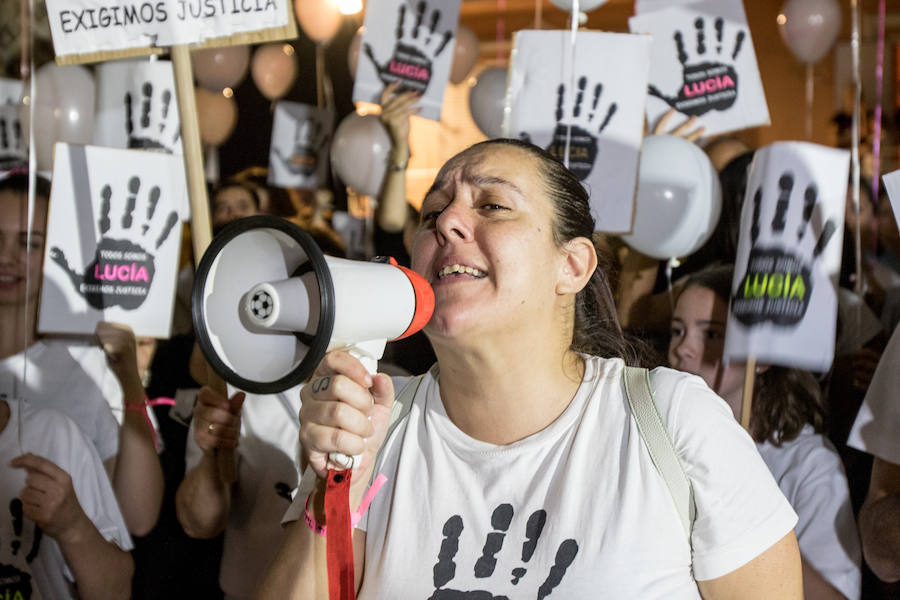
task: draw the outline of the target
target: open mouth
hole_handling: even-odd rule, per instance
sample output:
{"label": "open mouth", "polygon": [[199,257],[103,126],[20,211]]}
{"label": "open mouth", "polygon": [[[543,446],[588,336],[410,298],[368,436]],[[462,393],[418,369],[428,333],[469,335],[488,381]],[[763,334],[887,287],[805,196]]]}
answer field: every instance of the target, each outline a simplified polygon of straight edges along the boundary
{"label": "open mouth", "polygon": [[443,267],[438,273],[438,279],[442,280],[449,277],[456,276],[469,276],[478,279],[486,277],[486,273],[476,268],[458,264],[454,264]]}

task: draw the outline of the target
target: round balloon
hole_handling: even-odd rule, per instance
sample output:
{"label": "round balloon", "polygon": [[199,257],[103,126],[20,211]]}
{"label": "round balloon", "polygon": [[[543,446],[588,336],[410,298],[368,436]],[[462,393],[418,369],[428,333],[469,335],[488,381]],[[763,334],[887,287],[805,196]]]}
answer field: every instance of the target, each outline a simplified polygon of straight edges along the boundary
{"label": "round balloon", "polygon": [[354,35],[348,48],[348,53],[347,57],[348,63],[348,67],[351,78],[355,78],[357,69],[359,54],[361,43],[361,39],[365,29],[362,25]]}
{"label": "round balloon", "polygon": [[659,259],[680,258],[695,252],[705,243],[717,225],[721,211],[721,193],[718,176],[707,156],[698,146],[679,137],[670,135],[655,135],[644,138],[640,159],[633,232],[622,237],[627,244],[641,253]]}
{"label": "round balloon", "polygon": [[208,146],[217,147],[226,141],[232,133],[236,125],[238,114],[236,103],[233,97],[227,97],[220,92],[213,92],[198,86],[195,90],[199,131],[202,143]]}
{"label": "round balloon", "polygon": [[[584,0],[579,2],[578,10],[581,12],[585,12],[593,10],[605,4],[608,0]],[[571,11],[574,4],[572,0],[552,0],[553,4],[567,11]]]}
{"label": "round balloon", "polygon": [[452,83],[457,84],[462,83],[475,65],[477,61],[479,53],[479,42],[477,37],[471,29],[463,25],[459,25],[456,36],[456,40],[450,74],[449,78]]}
{"label": "round balloon", "polygon": [[507,70],[502,67],[488,67],[479,73],[475,84],[470,91],[469,100],[470,111],[476,126],[489,138],[495,138],[502,137],[502,126],[504,111],[507,82]]}
{"label": "round balloon", "polygon": [[48,62],[35,72],[35,92],[31,104],[34,115],[34,140],[39,171],[52,169],[53,146],[57,142],[66,142],[76,144],[92,144],[95,107],[95,81],[90,71],[83,66],[59,66],[54,62]]}
{"label": "round balloon", "polygon": [[390,135],[376,114],[360,115],[354,112],[343,119],[335,131],[332,139],[330,151],[331,163],[335,172],[345,184],[357,193],[362,195],[375,196],[379,193],[386,171],[391,145]]}
{"label": "round balloon", "polygon": [[259,90],[268,100],[277,100],[283,96],[289,91],[297,76],[297,67],[293,48],[290,44],[276,43],[270,43],[260,47],[255,51],[251,63],[251,77]]}
{"label": "round balloon", "polygon": [[342,14],[333,0],[295,0],[294,5],[298,22],[306,36],[315,42],[325,42],[334,37],[342,23]]}
{"label": "round balloon", "polygon": [[191,52],[192,66],[197,83],[210,90],[218,92],[227,87],[235,87],[243,81],[247,73],[249,65],[250,51],[247,45],[201,49]]}
{"label": "round balloon", "polygon": [[800,60],[807,63],[816,63],[830,50],[836,40],[841,28],[841,8],[836,0],[788,0],[784,5],[778,19],[779,31],[783,40],[793,54]]}

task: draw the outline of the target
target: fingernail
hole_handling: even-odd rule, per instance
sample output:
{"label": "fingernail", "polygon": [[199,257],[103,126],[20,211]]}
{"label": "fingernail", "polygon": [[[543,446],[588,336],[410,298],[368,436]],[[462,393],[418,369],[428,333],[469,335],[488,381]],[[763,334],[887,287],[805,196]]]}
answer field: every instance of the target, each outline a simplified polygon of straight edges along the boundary
{"label": "fingernail", "polygon": [[371,387],[373,384],[373,379],[370,375],[366,375],[365,380],[364,380],[367,387]]}

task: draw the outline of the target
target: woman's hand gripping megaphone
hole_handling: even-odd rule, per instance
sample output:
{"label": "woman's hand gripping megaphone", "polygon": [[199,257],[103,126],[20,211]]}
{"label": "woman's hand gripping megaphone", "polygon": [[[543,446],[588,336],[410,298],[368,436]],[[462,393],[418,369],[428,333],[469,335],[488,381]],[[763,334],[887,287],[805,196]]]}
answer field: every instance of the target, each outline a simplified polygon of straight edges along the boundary
{"label": "woman's hand gripping megaphone", "polygon": [[[300,442],[309,464],[320,478],[325,478],[329,468],[360,468],[365,472],[371,471],[375,457],[383,442],[389,425],[394,398],[393,383],[388,375],[370,373],[359,357],[345,349],[328,352],[309,382],[301,391],[300,430]],[[355,475],[352,481],[360,486],[360,499],[369,478]]]}

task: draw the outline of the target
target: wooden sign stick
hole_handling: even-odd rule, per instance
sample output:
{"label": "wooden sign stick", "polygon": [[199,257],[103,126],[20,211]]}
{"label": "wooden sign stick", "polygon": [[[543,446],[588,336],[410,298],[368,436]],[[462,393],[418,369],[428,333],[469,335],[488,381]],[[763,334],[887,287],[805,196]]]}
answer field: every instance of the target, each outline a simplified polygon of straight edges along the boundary
{"label": "wooden sign stick", "polygon": [[[187,45],[176,45],[171,47],[171,53],[181,125],[181,133],[185,167],[191,211],[191,233],[195,268],[210,244],[212,237],[208,198],[203,167],[202,147],[199,133],[190,50]],[[218,449],[217,456],[219,474],[224,482],[230,484],[236,482],[236,470],[233,450]],[[226,383],[211,368],[207,367],[207,385],[223,396],[227,397]]]}
{"label": "wooden sign stick", "polygon": [[741,413],[741,425],[746,431],[750,432],[750,425],[756,368],[756,360],[753,355],[747,359],[745,374]]}

